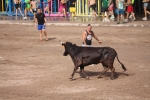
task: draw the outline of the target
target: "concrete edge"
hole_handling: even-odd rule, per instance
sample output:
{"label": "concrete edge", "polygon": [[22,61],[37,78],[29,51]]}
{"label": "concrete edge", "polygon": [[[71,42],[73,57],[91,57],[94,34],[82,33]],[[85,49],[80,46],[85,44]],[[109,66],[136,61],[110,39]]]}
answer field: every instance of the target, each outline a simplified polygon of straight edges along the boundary
{"label": "concrete edge", "polygon": [[[99,26],[104,27],[150,27],[150,25],[136,24],[108,24],[110,23],[106,24],[107,23],[103,24],[91,24],[92,26],[99,27]],[[86,26],[89,24],[81,23],[48,23],[45,25],[50,26]],[[4,21],[0,21],[0,24],[4,24],[15,25],[34,25],[34,23],[30,23],[18,22]]]}

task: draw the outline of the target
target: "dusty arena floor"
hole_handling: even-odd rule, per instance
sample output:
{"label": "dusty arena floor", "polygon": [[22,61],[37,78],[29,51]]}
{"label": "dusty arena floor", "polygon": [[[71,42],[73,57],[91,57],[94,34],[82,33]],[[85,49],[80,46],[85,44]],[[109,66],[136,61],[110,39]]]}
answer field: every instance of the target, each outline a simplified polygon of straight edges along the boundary
{"label": "dusty arena floor", "polygon": [[84,78],[80,78],[79,71],[74,75],[75,80],[71,82],[69,78],[73,70],[74,66],[70,57],[70,56],[65,57],[63,54],[64,50],[58,41],[69,41],[78,45],[81,45],[82,41],[81,39],[82,33],[87,27],[70,27],[48,26],[47,30],[49,41],[39,41],[39,34],[37,30],[33,26],[17,25],[0,25],[0,100],[150,100],[150,32],[149,27],[127,28],[129,27],[92,27],[95,33],[103,43],[99,45],[93,38],[93,46],[109,46],[113,48],[117,51],[120,61],[124,64],[128,70],[125,73],[116,59],[114,65],[117,73],[115,74],[116,80],[110,80],[110,71],[107,72],[107,76],[100,79],[96,78],[103,69],[101,64],[85,67],[86,73],[90,76],[90,80],[85,80]]}

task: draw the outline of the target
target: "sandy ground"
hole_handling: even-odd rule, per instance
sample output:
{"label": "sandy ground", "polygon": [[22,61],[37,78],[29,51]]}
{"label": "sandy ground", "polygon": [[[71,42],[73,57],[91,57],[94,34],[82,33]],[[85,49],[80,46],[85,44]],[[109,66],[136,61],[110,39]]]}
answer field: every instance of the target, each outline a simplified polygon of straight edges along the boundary
{"label": "sandy ground", "polygon": [[90,80],[85,80],[84,78],[80,78],[78,71],[74,76],[75,80],[71,82],[69,78],[73,70],[74,66],[70,57],[70,56],[65,57],[63,54],[64,50],[59,43],[59,40],[72,42],[80,46],[82,42],[81,39],[82,33],[87,27],[65,27],[51,26],[47,27],[47,32],[49,37],[49,41],[39,41],[39,34],[37,30],[32,26],[6,25],[0,25],[0,100],[150,100],[150,36],[149,27],[138,28],[116,27],[92,27],[98,38],[104,42],[100,45],[97,41],[93,39],[93,46],[109,46],[115,49],[119,56],[120,61],[126,65],[127,70],[124,74],[120,64],[119,64],[116,59],[114,65],[117,73],[115,74],[116,80],[110,80],[110,71],[107,72],[107,76],[100,79],[96,78],[103,69],[102,65],[100,64],[93,66],[89,66],[85,68],[86,74],[90,75]]}

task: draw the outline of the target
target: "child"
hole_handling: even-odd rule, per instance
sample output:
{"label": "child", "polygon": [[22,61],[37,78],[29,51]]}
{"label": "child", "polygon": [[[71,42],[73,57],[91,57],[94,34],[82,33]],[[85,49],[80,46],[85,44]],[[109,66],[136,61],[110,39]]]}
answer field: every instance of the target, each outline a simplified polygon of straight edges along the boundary
{"label": "child", "polygon": [[[130,18],[134,21],[135,20],[135,16],[133,12],[132,0],[128,0],[126,4],[127,4],[127,12],[125,13],[127,13],[126,17],[125,22],[128,22],[129,14],[131,13],[132,16]],[[133,16],[133,20],[132,18]]]}
{"label": "child", "polygon": [[109,1],[109,5],[108,9],[111,16],[110,19],[113,20],[114,20],[115,16],[114,18],[114,10],[113,12],[114,8],[114,4],[113,0],[111,0]]}
{"label": "child", "polygon": [[70,12],[71,14],[70,17],[71,20],[72,16],[76,19],[76,10],[75,6],[76,0],[69,0],[70,2]]}
{"label": "child", "polygon": [[116,11],[117,17],[117,22],[118,20],[117,24],[120,24],[122,20],[123,25],[124,23],[124,0],[116,0],[116,7],[117,7]]}

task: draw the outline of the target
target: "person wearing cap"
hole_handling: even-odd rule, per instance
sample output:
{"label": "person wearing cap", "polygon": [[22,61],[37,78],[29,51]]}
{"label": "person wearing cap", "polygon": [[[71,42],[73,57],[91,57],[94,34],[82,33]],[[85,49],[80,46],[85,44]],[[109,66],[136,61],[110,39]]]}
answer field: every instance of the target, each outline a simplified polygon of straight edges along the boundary
{"label": "person wearing cap", "polygon": [[86,46],[91,47],[92,43],[92,37],[93,37],[100,43],[101,43],[103,42],[99,40],[96,36],[92,30],[92,28],[91,24],[88,24],[87,30],[84,31],[82,37],[83,42],[82,46]]}

